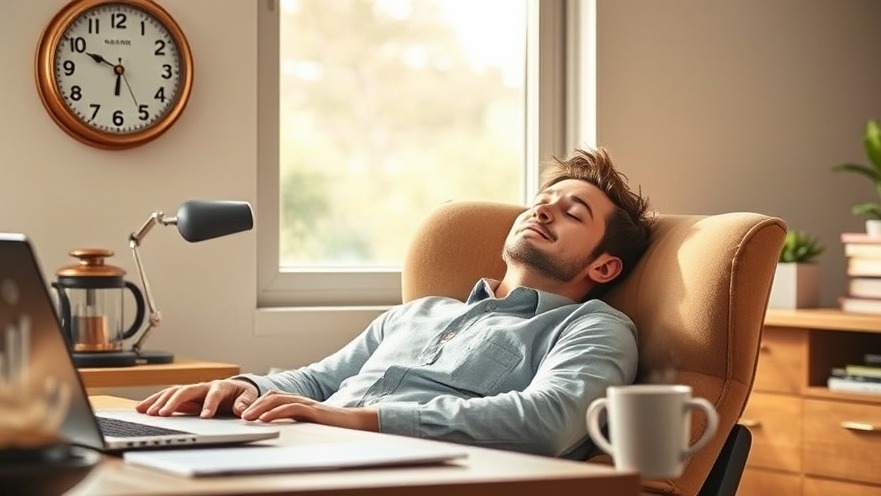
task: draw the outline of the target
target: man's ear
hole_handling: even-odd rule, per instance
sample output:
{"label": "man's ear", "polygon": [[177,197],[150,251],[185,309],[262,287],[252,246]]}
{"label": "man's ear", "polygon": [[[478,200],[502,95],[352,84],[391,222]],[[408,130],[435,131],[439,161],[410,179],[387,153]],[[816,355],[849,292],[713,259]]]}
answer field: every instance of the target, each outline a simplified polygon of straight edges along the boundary
{"label": "man's ear", "polygon": [[592,262],[589,267],[588,276],[594,283],[603,284],[610,282],[622,272],[623,264],[620,258],[612,256],[607,253],[603,253]]}

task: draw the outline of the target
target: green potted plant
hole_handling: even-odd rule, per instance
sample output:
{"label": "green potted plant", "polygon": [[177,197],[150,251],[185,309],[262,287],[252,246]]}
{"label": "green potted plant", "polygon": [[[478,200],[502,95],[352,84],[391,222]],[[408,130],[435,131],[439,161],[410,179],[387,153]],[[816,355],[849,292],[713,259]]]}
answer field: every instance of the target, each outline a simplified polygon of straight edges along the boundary
{"label": "green potted plant", "polygon": [[818,238],[809,236],[805,231],[791,230],[785,235],[784,242],[779,258],[779,263],[793,263],[810,264],[815,263],[817,257],[824,251],[824,247],[820,244]]}
{"label": "green potted plant", "polygon": [[[852,163],[842,163],[833,167],[834,172],[852,172],[863,176],[872,181],[878,196],[878,200],[881,200],[881,124],[876,120],[869,120],[866,126],[863,139],[863,143],[866,155],[869,160],[869,165]],[[858,203],[852,207],[852,214],[857,215],[866,215],[870,217],[866,222],[866,232],[871,235],[881,236],[881,201],[877,201]]]}
{"label": "green potted plant", "polygon": [[779,257],[771,290],[769,301],[769,308],[811,308],[819,306],[820,293],[819,268],[817,258],[824,250],[818,239],[809,235],[805,231],[793,230],[787,232]]}

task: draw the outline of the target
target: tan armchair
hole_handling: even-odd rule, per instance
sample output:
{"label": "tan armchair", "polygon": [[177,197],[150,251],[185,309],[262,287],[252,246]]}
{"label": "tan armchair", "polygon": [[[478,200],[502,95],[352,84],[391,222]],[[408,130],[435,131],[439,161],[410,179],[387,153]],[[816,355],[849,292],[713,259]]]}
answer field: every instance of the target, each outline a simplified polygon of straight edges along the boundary
{"label": "tan armchair", "polygon": [[[786,230],[783,220],[754,213],[730,213],[710,216],[684,215],[659,215],[654,225],[650,247],[634,270],[605,296],[605,300],[631,317],[638,327],[640,352],[638,382],[673,382],[691,385],[695,395],[709,400],[719,412],[719,429],[712,441],[689,461],[682,476],[674,480],[646,480],[643,485],[646,492],[689,495],[698,494],[720,452],[727,436],[743,411],[751,389],[771,282]],[[502,245],[515,217],[523,210],[522,206],[483,202],[452,202],[439,207],[420,225],[407,250],[402,277],[404,302],[427,295],[444,295],[464,300],[479,277],[501,278],[506,270],[501,257]],[[705,419],[696,415],[692,424],[692,440],[697,439],[705,426]],[[607,455],[591,460],[609,463]]]}

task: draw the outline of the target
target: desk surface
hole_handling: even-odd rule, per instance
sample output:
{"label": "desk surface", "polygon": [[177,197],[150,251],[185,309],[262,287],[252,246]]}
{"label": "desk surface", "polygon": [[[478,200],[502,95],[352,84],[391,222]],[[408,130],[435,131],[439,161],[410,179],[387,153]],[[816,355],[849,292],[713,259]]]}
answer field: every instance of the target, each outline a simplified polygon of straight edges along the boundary
{"label": "desk surface", "polygon": [[[401,496],[408,495],[455,496],[530,495],[637,495],[641,488],[638,474],[631,472],[619,472],[607,466],[465,446],[460,448],[469,453],[466,459],[440,465],[349,470],[323,472],[210,477],[192,479],[125,464],[121,459],[109,456],[81,483],[70,492],[67,496],[120,495],[231,495],[235,494]],[[280,439],[261,443],[289,445],[357,441],[381,438],[392,450],[395,445],[433,443],[433,441],[344,429],[307,423],[283,425]],[[105,396],[93,396],[91,400],[96,409],[133,406],[134,401]]]}
{"label": "desk surface", "polygon": [[138,365],[127,367],[112,367],[78,368],[79,372],[87,389],[99,388],[186,384],[224,378],[238,374],[241,369],[238,365],[185,358],[177,358],[174,362],[167,364],[158,364]]}

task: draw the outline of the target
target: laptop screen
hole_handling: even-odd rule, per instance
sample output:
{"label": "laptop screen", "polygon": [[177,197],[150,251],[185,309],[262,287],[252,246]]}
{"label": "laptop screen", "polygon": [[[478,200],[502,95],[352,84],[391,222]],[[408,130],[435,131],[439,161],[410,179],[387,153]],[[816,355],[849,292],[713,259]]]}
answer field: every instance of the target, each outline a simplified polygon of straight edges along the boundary
{"label": "laptop screen", "polygon": [[45,445],[53,438],[99,449],[103,448],[103,443],[84,389],[69,353],[48,288],[31,245],[25,235],[0,233],[0,394],[10,397],[0,398],[0,409],[11,409],[0,413],[0,432],[18,432],[19,439],[11,442],[22,445]]}

